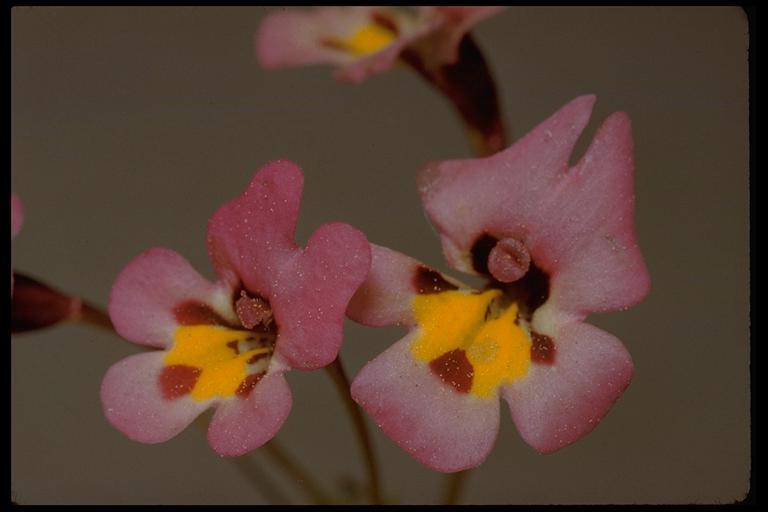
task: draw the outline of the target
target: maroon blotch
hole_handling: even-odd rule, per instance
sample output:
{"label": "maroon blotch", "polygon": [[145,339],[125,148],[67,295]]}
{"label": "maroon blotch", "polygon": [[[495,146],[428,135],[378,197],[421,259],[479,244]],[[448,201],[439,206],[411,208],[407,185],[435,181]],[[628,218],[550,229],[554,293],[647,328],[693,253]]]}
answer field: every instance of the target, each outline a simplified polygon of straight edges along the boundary
{"label": "maroon blotch", "polygon": [[555,353],[556,351],[554,342],[551,337],[532,331],[532,343],[530,353],[532,362],[550,365],[554,363]]}
{"label": "maroon blotch", "polygon": [[444,383],[451,385],[458,393],[468,393],[471,388],[474,374],[474,370],[471,363],[468,359],[464,350],[460,349],[455,349],[431,361],[429,365],[432,372],[440,378]]}
{"label": "maroon blotch", "polygon": [[170,366],[165,366],[162,371],[159,378],[159,383],[163,397],[168,400],[173,400],[181,397],[189,393],[194,388],[202,369],[185,365],[172,365]]}
{"label": "maroon blotch", "polygon": [[370,16],[373,23],[387,30],[396,36],[399,35],[399,28],[393,19],[387,14],[381,11],[376,10],[372,11]]}
{"label": "maroon blotch", "polygon": [[270,357],[268,353],[257,353],[259,354],[255,354],[252,356],[247,360],[247,364],[253,364],[264,358]]}
{"label": "maroon blotch", "polygon": [[433,294],[451,290],[455,290],[459,287],[448,282],[439,272],[424,266],[419,266],[416,270],[413,280],[414,286],[418,294]]}
{"label": "maroon blotch", "polygon": [[177,321],[182,325],[213,325],[230,326],[230,323],[223,318],[207,304],[194,300],[190,300],[179,304],[173,308],[173,314]]}
{"label": "maroon blotch", "polygon": [[238,397],[243,398],[247,398],[261,379],[265,376],[265,372],[259,372],[261,373],[252,374],[248,375],[241,383],[235,393]]}

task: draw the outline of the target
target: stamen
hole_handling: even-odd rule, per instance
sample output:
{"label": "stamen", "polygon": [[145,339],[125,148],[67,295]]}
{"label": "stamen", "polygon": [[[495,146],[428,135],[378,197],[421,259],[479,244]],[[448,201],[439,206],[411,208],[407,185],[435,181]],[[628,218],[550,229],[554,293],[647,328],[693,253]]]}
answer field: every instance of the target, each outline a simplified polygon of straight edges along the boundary
{"label": "stamen", "polygon": [[505,238],[497,243],[490,252],[488,256],[488,269],[491,275],[498,281],[505,283],[510,283],[521,279],[528,271],[531,259],[527,249],[521,241],[513,238]]}
{"label": "stamen", "polygon": [[260,324],[268,327],[272,321],[272,311],[268,302],[264,299],[258,296],[251,296],[245,290],[241,290],[240,297],[236,302],[235,307],[237,315],[243,327],[247,329],[251,329]]}

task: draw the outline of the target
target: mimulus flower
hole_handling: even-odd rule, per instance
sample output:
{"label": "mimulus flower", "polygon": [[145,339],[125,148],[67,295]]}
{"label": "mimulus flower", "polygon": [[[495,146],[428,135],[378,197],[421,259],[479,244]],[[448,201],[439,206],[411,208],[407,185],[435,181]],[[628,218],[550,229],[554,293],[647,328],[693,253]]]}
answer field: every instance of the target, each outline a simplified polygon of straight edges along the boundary
{"label": "mimulus flower", "polygon": [[504,7],[433,7],[407,8],[369,7],[323,7],[310,10],[286,9],[267,15],[259,28],[256,38],[256,54],[262,66],[270,69],[318,64],[337,65],[336,79],[358,84],[370,76],[387,71],[398,61],[409,66],[448,98],[461,116],[477,154],[492,154],[505,146],[505,132],[496,89],[482,54],[468,33],[474,24],[500,11]]}
{"label": "mimulus flower", "polygon": [[433,65],[453,64],[458,57],[458,43],[474,24],[499,11],[503,7],[424,7],[417,9],[366,6],[362,7],[322,7],[311,10],[285,9],[265,16],[257,34],[256,49],[258,60],[265,68],[276,68],[320,64],[338,65],[337,79],[359,83],[372,75],[387,71],[407,48],[418,48]]}
{"label": "mimulus flower", "polygon": [[634,233],[633,149],[630,122],[625,113],[614,113],[603,123],[583,157],[573,168],[567,164],[576,142],[589,119],[595,97],[585,96],[575,99],[508,149],[484,159],[437,162],[419,171],[419,187],[427,215],[440,233],[443,251],[451,268],[488,278],[488,285],[476,291],[400,253],[374,245],[371,273],[350,304],[348,315],[358,322],[374,326],[401,324],[410,328],[406,336],[366,365],[352,382],[352,397],[369,413],[385,433],[420,462],[438,471],[453,472],[473,467],[483,462],[496,440],[499,422],[499,396],[508,403],[513,420],[523,439],[541,454],[555,451],[583,437],[599,423],[630,382],[633,372],[632,358],[617,338],[584,322],[589,313],[624,309],[642,300],[649,288],[649,277]]}
{"label": "mimulus flower", "polygon": [[118,333],[133,342],[162,350],[130,356],[109,368],[101,387],[102,408],[109,422],[131,439],[147,443],[163,442],[175,436],[211,405],[216,408],[208,430],[209,445],[220,455],[235,456],[261,446],[275,435],[290,412],[292,397],[283,373],[292,368],[311,370],[330,364],[336,357],[341,344],[344,313],[350,298],[369,270],[370,250],[364,234],[341,222],[323,225],[315,232],[304,249],[295,245],[294,236],[304,176],[294,163],[278,160],[258,171],[242,195],[220,207],[209,221],[207,236],[208,252],[219,279],[213,283],[200,276],[182,256],[168,249],[152,248],[139,255],[120,272],[110,294],[109,313]]}

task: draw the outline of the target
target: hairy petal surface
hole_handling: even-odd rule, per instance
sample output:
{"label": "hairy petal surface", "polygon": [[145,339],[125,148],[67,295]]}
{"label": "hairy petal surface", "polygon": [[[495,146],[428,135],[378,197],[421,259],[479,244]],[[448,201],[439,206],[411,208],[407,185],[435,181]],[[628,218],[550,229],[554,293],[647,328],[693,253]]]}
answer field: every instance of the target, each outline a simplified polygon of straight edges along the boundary
{"label": "hairy petal surface", "polygon": [[174,437],[183,430],[202,412],[210,405],[210,401],[196,401],[187,395],[170,401],[162,396],[159,379],[163,366],[164,351],[155,351],[127,357],[110,367],[102,381],[101,390],[101,397],[103,412],[110,424],[129,438],[144,443],[161,443]]}
{"label": "hairy petal surface", "polygon": [[202,277],[181,255],[169,249],[161,248],[152,248],[145,251],[132,260],[118,275],[110,293],[109,314],[116,330],[121,336],[135,343],[161,348],[169,347],[172,343],[174,331],[180,325],[173,312],[175,307],[187,301],[192,301],[206,304],[223,317],[234,321],[230,300],[232,291],[225,286],[213,284]]}
{"label": "hairy petal surface", "polygon": [[371,416],[384,433],[421,463],[432,469],[443,472],[454,472],[478,466],[487,456],[496,440],[499,423],[499,403],[496,398],[485,400],[478,399],[471,395],[458,393],[433,375],[426,364],[414,360],[410,353],[410,347],[415,335],[411,333],[396,343],[365,366],[356,376],[351,387],[352,398]]}
{"label": "hairy petal surface", "polygon": [[370,248],[366,237],[358,230],[346,224],[333,223],[322,226],[315,231],[304,250],[290,262],[279,276],[280,288],[274,290],[270,296],[279,329],[279,335],[276,351],[291,367],[309,370],[325,366],[335,359],[341,346],[345,311],[351,298],[368,273],[371,262]]}
{"label": "hairy petal surface", "polygon": [[280,291],[280,286],[275,277],[283,272],[297,252],[294,236],[303,185],[303,174],[297,165],[290,161],[278,160],[266,165],[256,173],[242,194],[218,209],[209,221],[207,239],[209,256],[218,274],[234,287],[242,283],[250,290],[266,297]]}
{"label": "hairy petal surface", "polygon": [[524,242],[533,261],[552,278],[550,299],[561,309],[582,316],[589,312],[619,309],[634,304],[644,297],[649,288],[649,278],[635,239],[634,222],[632,137],[628,118],[622,112],[609,117],[599,130],[586,154],[574,168],[569,168],[568,161],[577,140],[588,121],[595,97],[583,96],[572,101],[509,148],[488,158],[440,162],[429,165],[419,172],[419,187],[428,216],[440,232],[445,255],[452,266],[462,271],[476,273],[471,254],[474,243],[485,234],[499,239],[512,238]]}
{"label": "hairy petal surface", "polygon": [[586,323],[572,323],[561,327],[551,336],[555,341],[556,353],[553,365],[532,364],[528,376],[502,388],[502,396],[508,403],[512,417],[523,439],[540,453],[550,453],[566,446],[581,438],[595,428],[630,383],[634,369],[631,357],[621,342],[613,336]]}

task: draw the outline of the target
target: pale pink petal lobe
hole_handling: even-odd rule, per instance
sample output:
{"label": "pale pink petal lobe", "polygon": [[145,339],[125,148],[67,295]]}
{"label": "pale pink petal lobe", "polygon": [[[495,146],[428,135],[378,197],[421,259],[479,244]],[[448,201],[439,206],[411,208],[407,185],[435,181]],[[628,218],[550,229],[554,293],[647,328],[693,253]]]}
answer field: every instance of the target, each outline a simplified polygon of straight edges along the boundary
{"label": "pale pink petal lobe", "polygon": [[183,430],[204,410],[209,406],[210,402],[197,402],[187,395],[170,400],[163,397],[159,381],[163,366],[164,351],[157,351],[130,356],[120,361],[109,368],[102,382],[101,389],[102,410],[111,425],[133,440],[145,443],[160,443],[171,439]]}
{"label": "pale pink petal lobe", "polygon": [[292,406],[292,396],[284,376],[280,372],[267,374],[255,387],[248,397],[243,399],[237,397],[220,402],[212,419],[208,431],[208,442],[215,452],[223,456],[239,456],[261,446],[275,436],[288,416]]}
{"label": "pale pink petal lobe", "polygon": [[138,255],[119,273],[111,290],[109,304],[109,314],[116,330],[123,337],[135,343],[162,348],[170,346],[173,340],[173,333],[180,323],[174,314],[174,309],[185,303],[194,303],[205,304],[224,317],[232,314],[229,293],[224,287],[212,284],[205,279],[179,254],[169,249],[161,248],[151,248]]}
{"label": "pale pink petal lobe", "polygon": [[473,395],[457,393],[432,373],[427,364],[418,362],[411,356],[409,346],[415,335],[411,334],[393,345],[363,368],[354,379],[351,388],[352,397],[362,406],[384,432],[388,436],[417,460],[431,469],[443,472],[455,472],[474,467],[483,462],[495,443],[499,425],[499,402],[495,397],[487,400],[477,399]]}
{"label": "pale pink petal lobe", "polygon": [[435,293],[465,286],[462,284],[428,267],[415,259],[393,250],[371,243],[371,252],[372,256],[371,269],[366,279],[352,298],[347,313],[352,320],[369,326],[406,325],[414,325],[411,302],[414,296],[420,293]]}
{"label": "pale pink petal lobe", "polygon": [[509,405],[513,420],[524,440],[541,454],[553,452],[576,441],[596,427],[630,383],[634,369],[631,357],[619,339],[593,326],[582,323],[573,323],[561,327],[552,337],[554,341],[554,358],[551,364],[532,363],[528,376],[502,388],[502,395]]}
{"label": "pale pink petal lobe", "polygon": [[279,276],[279,284],[273,288],[270,297],[277,321],[279,332],[277,351],[292,367],[308,370],[325,366],[335,359],[342,341],[344,317],[349,301],[368,273],[371,260],[369,244],[366,238],[361,232],[349,225],[340,223],[322,225],[311,237],[306,247]]}
{"label": "pale pink petal lobe", "polygon": [[562,186],[562,196],[547,215],[553,227],[539,241],[539,252],[556,255],[558,261],[548,261],[553,276],[552,299],[560,309],[581,313],[606,311],[629,307],[643,299],[649,291],[650,278],[636,239],[634,220],[634,166],[631,124],[627,115],[620,112],[609,116],[598,130],[592,143],[577,165],[569,171]]}

